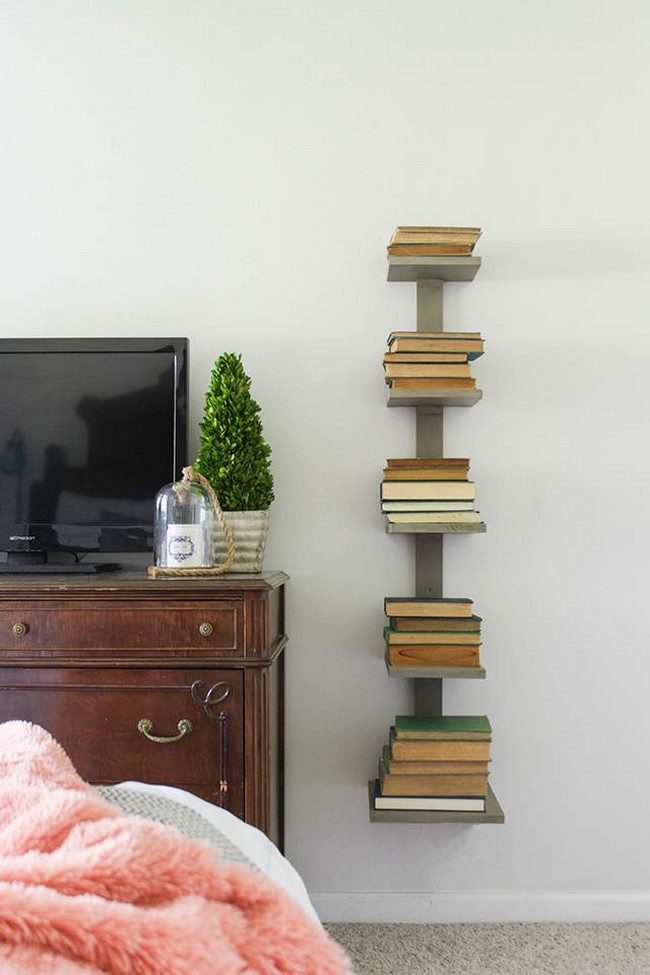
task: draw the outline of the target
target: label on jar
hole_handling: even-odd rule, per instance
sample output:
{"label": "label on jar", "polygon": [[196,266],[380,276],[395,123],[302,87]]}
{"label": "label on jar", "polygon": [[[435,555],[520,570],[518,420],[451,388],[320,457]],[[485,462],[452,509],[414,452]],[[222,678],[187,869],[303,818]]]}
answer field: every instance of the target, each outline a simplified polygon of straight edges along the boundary
{"label": "label on jar", "polygon": [[168,566],[181,567],[200,567],[209,566],[209,554],[206,543],[206,532],[203,526],[190,524],[176,525],[167,525],[166,552]]}

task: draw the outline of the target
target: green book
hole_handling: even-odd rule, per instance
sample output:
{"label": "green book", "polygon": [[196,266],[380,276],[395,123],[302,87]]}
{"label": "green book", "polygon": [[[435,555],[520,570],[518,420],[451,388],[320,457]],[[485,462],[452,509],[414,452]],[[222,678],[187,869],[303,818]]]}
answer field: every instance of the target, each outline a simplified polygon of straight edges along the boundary
{"label": "green book", "polygon": [[487,717],[478,715],[439,715],[433,716],[397,715],[395,719],[395,738],[424,739],[451,738],[459,740],[491,740],[491,726]]}

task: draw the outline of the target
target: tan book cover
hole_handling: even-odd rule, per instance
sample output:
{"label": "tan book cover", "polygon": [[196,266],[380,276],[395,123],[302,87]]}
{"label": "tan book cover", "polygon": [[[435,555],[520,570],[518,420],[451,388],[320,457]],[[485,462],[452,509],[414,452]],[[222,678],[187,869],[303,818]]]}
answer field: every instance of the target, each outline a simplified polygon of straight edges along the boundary
{"label": "tan book cover", "polygon": [[389,353],[414,352],[459,352],[467,354],[469,359],[475,358],[484,352],[484,342],[480,337],[470,338],[454,338],[445,333],[410,333],[410,336],[397,336],[389,340]]}
{"label": "tan book cover", "polygon": [[460,645],[480,645],[481,641],[480,631],[454,630],[402,630],[391,627],[384,627],[384,638],[389,645],[416,645],[420,644],[439,645],[455,644]]}
{"label": "tan book cover", "polygon": [[386,253],[390,256],[411,256],[415,257],[434,256],[468,256],[472,254],[474,244],[461,244],[428,242],[416,243],[402,243],[388,244]]}
{"label": "tan book cover", "polygon": [[458,468],[401,468],[393,467],[391,468],[384,468],[383,473],[384,479],[389,480],[467,480],[468,469]]}
{"label": "tan book cover", "polygon": [[459,467],[468,468],[470,463],[469,458],[444,458],[419,457],[415,458],[387,458],[386,467],[410,467],[414,468],[427,467]]}
{"label": "tan book cover", "polygon": [[383,356],[383,363],[406,363],[411,362],[415,363],[419,362],[430,363],[468,363],[468,353],[456,352],[386,352]]}
{"label": "tan book cover", "polygon": [[482,233],[482,229],[478,227],[464,227],[417,225],[400,225],[395,228],[390,239],[390,243],[394,243],[413,241],[442,241],[450,243],[469,243],[476,242]]}
{"label": "tan book cover", "polygon": [[397,377],[387,380],[390,387],[396,389],[435,389],[439,390],[448,389],[457,389],[461,388],[468,389],[477,387],[475,378],[463,378],[449,377],[445,378],[427,377]]}
{"label": "tan book cover", "polygon": [[425,500],[448,499],[472,500],[475,498],[476,488],[475,482],[466,480],[431,480],[427,481],[409,480],[381,480],[381,498],[387,500]]}
{"label": "tan book cover", "polygon": [[379,761],[380,783],[382,794],[386,795],[475,796],[487,795],[488,779],[488,774],[471,774],[467,773],[451,774],[440,773],[417,775],[402,774],[389,772],[382,760]]}
{"label": "tan book cover", "polygon": [[473,600],[468,598],[432,597],[384,597],[384,614],[390,617],[394,616],[429,617],[472,617]]}
{"label": "tan book cover", "polygon": [[391,736],[390,748],[392,757],[397,760],[415,760],[458,761],[462,760],[475,761],[490,761],[490,753],[491,743],[487,741],[471,741],[454,739],[440,740],[397,740]]}
{"label": "tan book cover", "polygon": [[469,773],[487,775],[489,770],[489,761],[465,761],[407,760],[397,760],[392,757],[390,746],[384,745],[382,752],[382,757],[385,765],[390,773],[419,774],[433,774],[437,773],[458,774]]}
{"label": "tan book cover", "polygon": [[416,667],[420,666],[455,667],[480,667],[479,646],[457,645],[423,645],[388,645],[387,650],[388,661],[391,666]]}
{"label": "tan book cover", "polygon": [[471,367],[467,364],[412,363],[384,363],[384,372],[386,379],[406,377],[415,377],[464,378],[471,377]]}
{"label": "tan book cover", "polygon": [[415,511],[409,512],[386,512],[388,522],[392,524],[461,524],[475,524],[482,523],[482,517],[479,511],[458,511],[436,512],[425,511],[419,512]]}

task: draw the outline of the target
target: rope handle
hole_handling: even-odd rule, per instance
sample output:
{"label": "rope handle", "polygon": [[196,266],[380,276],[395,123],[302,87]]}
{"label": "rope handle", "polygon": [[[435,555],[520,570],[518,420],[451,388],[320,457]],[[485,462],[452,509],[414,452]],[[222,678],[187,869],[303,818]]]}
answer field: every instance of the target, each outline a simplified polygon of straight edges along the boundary
{"label": "rope handle", "polygon": [[232,531],[225,518],[216,493],[206,478],[188,465],[182,471],[184,482],[195,482],[199,484],[206,490],[210,497],[219,523],[224,533],[226,544],[226,558],[224,562],[216,566],[206,567],[165,567],[152,565],[148,566],[148,574],[153,578],[164,576],[180,577],[185,576],[213,576],[226,573],[232,566],[234,559],[234,540]]}

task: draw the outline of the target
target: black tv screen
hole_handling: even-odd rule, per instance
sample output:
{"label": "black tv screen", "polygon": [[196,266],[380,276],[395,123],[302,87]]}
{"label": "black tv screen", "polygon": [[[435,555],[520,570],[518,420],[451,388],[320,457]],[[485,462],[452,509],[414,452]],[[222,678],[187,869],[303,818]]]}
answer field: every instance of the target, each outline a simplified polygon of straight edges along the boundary
{"label": "black tv screen", "polygon": [[0,550],[9,553],[8,562],[20,563],[19,553],[67,553],[152,551],[154,499],[160,487],[178,478],[186,460],[187,432],[187,339],[0,339]]}

